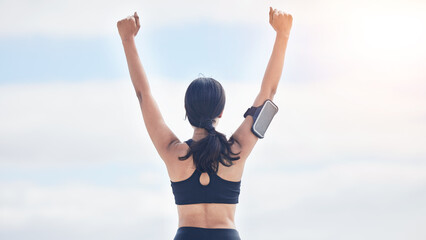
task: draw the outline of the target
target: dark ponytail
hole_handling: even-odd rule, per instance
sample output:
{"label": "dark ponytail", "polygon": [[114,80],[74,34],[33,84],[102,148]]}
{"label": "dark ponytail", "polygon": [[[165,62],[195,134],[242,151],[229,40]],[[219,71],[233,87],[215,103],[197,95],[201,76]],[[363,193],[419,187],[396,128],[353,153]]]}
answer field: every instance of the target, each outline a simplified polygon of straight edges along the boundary
{"label": "dark ponytail", "polygon": [[233,161],[240,159],[240,157],[233,157],[230,155],[237,155],[241,153],[233,153],[231,147],[235,140],[232,136],[228,141],[225,135],[215,130],[213,125],[214,119],[222,113],[225,103],[225,93],[223,88],[219,82],[212,78],[201,77],[194,80],[189,86],[185,95],[185,103],[186,115],[189,121],[192,126],[206,129],[208,133],[206,137],[198,141],[193,141],[186,156],[179,157],[179,160],[186,160],[192,155],[195,164],[197,168],[204,172],[217,172],[219,164],[220,163],[228,167],[233,165]]}

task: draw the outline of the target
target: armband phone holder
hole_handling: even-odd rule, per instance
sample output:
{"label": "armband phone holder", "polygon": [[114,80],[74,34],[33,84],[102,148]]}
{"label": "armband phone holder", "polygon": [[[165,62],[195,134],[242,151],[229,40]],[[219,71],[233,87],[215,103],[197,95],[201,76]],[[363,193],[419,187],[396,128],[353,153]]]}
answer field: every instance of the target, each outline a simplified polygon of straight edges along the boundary
{"label": "armband phone holder", "polygon": [[265,133],[273,118],[278,111],[278,107],[269,99],[268,99],[260,106],[256,107],[252,106],[245,112],[244,117],[245,119],[250,114],[253,118],[253,124],[251,130],[258,138],[264,138]]}

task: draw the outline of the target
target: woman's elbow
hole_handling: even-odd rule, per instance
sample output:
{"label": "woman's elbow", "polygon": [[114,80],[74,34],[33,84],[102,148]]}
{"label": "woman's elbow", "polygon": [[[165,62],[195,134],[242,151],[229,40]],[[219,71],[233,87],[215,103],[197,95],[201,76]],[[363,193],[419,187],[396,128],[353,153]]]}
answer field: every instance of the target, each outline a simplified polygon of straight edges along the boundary
{"label": "woman's elbow", "polygon": [[271,88],[267,90],[265,94],[267,98],[268,99],[273,100],[274,97],[276,93],[277,89],[278,88]]}
{"label": "woman's elbow", "polygon": [[270,91],[270,97],[271,101],[272,99],[275,95],[277,90],[277,88],[272,88]]}
{"label": "woman's elbow", "polygon": [[142,92],[140,91],[136,91],[136,95],[138,99],[139,103],[142,103],[143,97],[142,96]]}

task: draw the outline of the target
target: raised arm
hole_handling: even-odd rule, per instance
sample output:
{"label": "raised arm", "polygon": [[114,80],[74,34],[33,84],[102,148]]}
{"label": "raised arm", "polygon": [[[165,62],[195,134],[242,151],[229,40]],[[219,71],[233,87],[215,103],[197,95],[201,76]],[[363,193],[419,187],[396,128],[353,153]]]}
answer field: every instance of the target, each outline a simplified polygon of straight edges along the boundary
{"label": "raised arm", "polygon": [[292,16],[279,10],[274,9],[273,11],[270,6],[269,18],[269,22],[276,32],[276,36],[274,45],[271,56],[268,63],[263,79],[259,96],[256,99],[253,105],[255,106],[260,105],[264,102],[263,95],[266,95],[272,99],[276,92],[278,85],[279,81],[281,78],[283,67],[285,54],[292,24]]}
{"label": "raised arm", "polygon": [[130,16],[117,22],[117,27],[121,38],[125,53],[131,79],[140,105],[146,128],[153,143],[159,154],[164,161],[167,159],[172,159],[169,156],[172,152],[174,144],[180,141],[165,123],[157,104],[152,95],[145,71],[140,60],[135,43],[135,38],[140,27],[139,17],[135,11],[134,16]]}
{"label": "raised arm", "polygon": [[[277,90],[278,84],[282,74],[284,59],[293,19],[291,14],[286,13],[270,7],[269,14],[269,22],[276,32],[276,37],[271,56],[268,63],[262,82],[261,88],[252,106],[259,106],[263,104],[266,99],[273,100],[275,94]],[[251,131],[251,128],[253,124],[253,118],[249,115],[244,120],[237,130],[233,133],[233,138],[239,143],[241,152],[240,157],[244,160],[246,159],[252,150],[258,139]]]}

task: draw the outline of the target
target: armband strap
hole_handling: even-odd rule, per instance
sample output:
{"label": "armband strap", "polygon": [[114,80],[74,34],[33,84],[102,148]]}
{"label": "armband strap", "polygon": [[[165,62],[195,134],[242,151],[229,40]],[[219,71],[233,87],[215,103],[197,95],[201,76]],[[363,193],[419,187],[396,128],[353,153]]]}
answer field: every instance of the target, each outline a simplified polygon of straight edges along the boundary
{"label": "armband strap", "polygon": [[253,107],[248,108],[244,115],[244,119],[245,118],[249,115],[254,116],[255,113],[258,107],[257,107],[251,106]]}
{"label": "armband strap", "polygon": [[260,111],[263,107],[266,101],[270,99],[267,99],[263,104],[257,107],[253,106],[247,109],[247,110],[244,115],[244,119],[245,118],[249,115],[251,115],[255,121],[257,117],[260,112]]}

